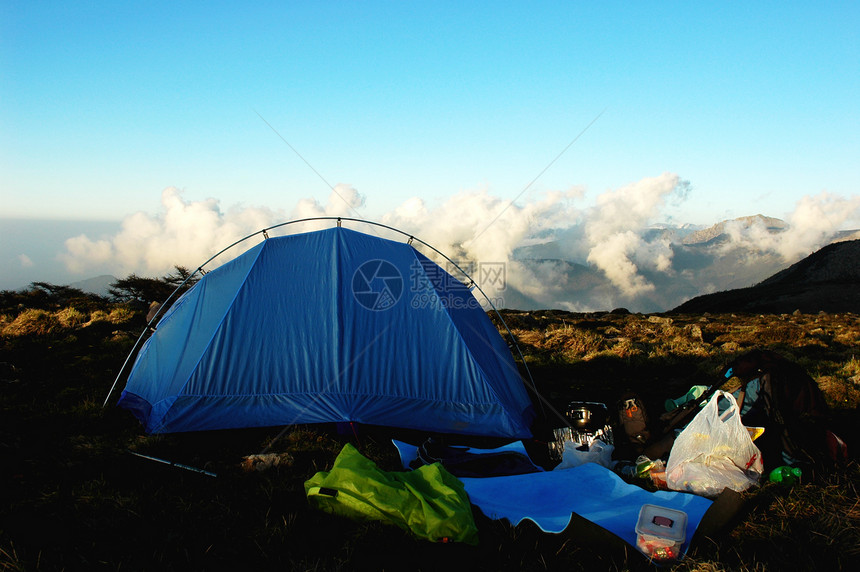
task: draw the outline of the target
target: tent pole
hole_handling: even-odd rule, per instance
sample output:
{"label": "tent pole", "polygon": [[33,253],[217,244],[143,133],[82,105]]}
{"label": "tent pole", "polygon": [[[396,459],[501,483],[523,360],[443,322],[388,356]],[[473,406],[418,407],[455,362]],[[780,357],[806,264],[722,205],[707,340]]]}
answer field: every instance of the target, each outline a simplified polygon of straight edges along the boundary
{"label": "tent pole", "polygon": [[149,330],[150,326],[146,327],[137,339],[132,349],[126,357],[103,403],[103,408],[106,406],[118,382],[131,358],[135,353],[140,343],[144,336]]}

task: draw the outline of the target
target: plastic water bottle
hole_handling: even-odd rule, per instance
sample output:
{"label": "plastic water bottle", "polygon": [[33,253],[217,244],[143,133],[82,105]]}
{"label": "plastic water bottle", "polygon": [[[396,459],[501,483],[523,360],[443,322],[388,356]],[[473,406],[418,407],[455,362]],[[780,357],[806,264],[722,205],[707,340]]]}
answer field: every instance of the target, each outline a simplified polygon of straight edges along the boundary
{"label": "plastic water bottle", "polygon": [[642,455],[637,458],[635,462],[635,476],[638,478],[649,478],[651,469],[654,466],[654,462],[646,456]]}
{"label": "plastic water bottle", "polygon": [[623,477],[632,478],[636,477],[636,466],[633,462],[625,460],[620,460],[612,462],[611,468],[615,473]]}
{"label": "plastic water bottle", "polygon": [[797,483],[800,479],[802,475],[802,472],[800,468],[787,466],[781,466],[772,470],[769,476],[769,481],[776,483],[780,483],[791,486]]}
{"label": "plastic water bottle", "polygon": [[623,460],[615,461],[612,466],[612,470],[623,477],[632,478],[646,478],[650,476],[650,471],[655,463],[645,456],[641,456],[634,462]]}

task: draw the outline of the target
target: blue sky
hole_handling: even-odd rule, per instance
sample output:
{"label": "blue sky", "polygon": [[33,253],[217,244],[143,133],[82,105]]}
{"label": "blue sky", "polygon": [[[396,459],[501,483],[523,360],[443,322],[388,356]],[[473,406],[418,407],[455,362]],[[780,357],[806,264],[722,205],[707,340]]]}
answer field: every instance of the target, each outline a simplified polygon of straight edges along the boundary
{"label": "blue sky", "polygon": [[107,2],[71,3],[6,1],[0,19],[0,182],[3,217],[31,218],[119,219],[135,211],[156,212],[163,188],[176,186],[188,200],[218,199],[223,207],[245,205],[290,211],[301,197],[325,198],[331,191],[260,117],[270,124],[331,184],[348,183],[366,197],[363,214],[375,218],[414,196],[433,202],[466,190],[483,189],[510,201],[595,118],[599,118],[525,194],[584,186],[585,202],[604,191],[669,171],[690,182],[690,194],[662,214],[677,221],[710,224],[726,217],[760,213],[781,217],[802,197],[826,191],[848,197],[860,193],[860,4],[853,2],[706,3],[478,2],[303,2],[243,3]]}

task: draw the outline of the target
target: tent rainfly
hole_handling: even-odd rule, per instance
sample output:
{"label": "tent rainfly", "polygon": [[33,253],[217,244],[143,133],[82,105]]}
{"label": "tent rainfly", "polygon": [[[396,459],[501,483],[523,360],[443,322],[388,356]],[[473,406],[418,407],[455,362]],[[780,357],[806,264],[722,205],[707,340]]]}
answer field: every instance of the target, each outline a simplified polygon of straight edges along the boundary
{"label": "tent rainfly", "polygon": [[171,306],[137,356],[118,405],[132,411],[150,433],[156,433],[346,421],[447,433],[523,438],[529,437],[534,410],[507,345],[467,288],[410,245],[339,227],[320,231],[269,238],[206,275]]}

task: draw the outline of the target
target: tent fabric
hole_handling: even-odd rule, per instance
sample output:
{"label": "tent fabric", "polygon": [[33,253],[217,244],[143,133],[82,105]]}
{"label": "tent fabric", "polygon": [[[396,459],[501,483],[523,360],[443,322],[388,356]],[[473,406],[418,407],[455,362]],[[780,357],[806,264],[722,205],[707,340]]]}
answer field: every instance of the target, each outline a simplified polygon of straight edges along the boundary
{"label": "tent fabric", "polygon": [[357,519],[382,521],[410,531],[418,537],[435,542],[448,540],[470,544],[478,544],[478,532],[467,495],[461,482],[438,463],[423,466],[413,471],[383,472],[372,460],[365,458],[352,444],[346,444],[336,459],[331,470],[318,472],[303,484],[309,503],[314,507],[327,512]]}
{"label": "tent fabric", "polygon": [[137,357],[118,405],[130,409],[151,433],[347,421],[437,432],[526,438],[535,413],[509,349],[468,288],[409,245],[338,227],[325,230],[268,239],[204,276],[167,311]]}
{"label": "tent fabric", "polygon": [[[471,503],[479,508],[489,518],[496,520],[506,519],[514,526],[527,519],[533,522],[544,532],[561,534],[570,524],[574,513],[603,528],[635,547],[637,543],[636,526],[641,506],[650,504],[682,511],[687,514],[686,538],[680,553],[685,554],[697,527],[712,504],[710,500],[692,494],[670,491],[650,492],[626,482],[612,471],[595,463],[586,463],[575,468],[518,475],[480,478],[461,478]],[[408,468],[417,455],[417,446],[394,440],[404,468]],[[515,443],[505,449],[526,452],[521,443]]]}

